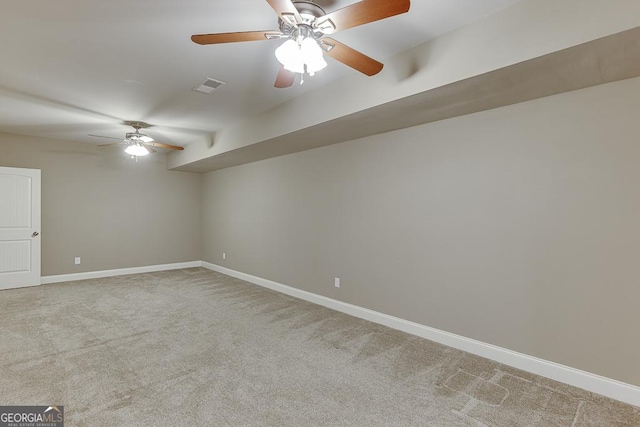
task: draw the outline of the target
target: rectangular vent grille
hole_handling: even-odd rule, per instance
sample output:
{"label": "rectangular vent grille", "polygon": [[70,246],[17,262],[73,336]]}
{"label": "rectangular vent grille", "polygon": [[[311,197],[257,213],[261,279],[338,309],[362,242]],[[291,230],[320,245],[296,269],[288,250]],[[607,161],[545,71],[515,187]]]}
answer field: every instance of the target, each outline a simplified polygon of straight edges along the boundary
{"label": "rectangular vent grille", "polygon": [[210,94],[211,93],[220,86],[225,84],[225,82],[210,78],[208,78],[196,86],[192,88],[192,90],[198,92],[206,94]]}

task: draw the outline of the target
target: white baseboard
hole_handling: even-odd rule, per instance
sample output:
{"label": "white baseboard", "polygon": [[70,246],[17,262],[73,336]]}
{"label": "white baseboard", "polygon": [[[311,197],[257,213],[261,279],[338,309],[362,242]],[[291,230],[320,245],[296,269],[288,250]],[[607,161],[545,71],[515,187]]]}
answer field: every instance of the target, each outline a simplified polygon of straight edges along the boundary
{"label": "white baseboard", "polygon": [[97,271],[47,276],[41,277],[41,284],[49,284],[72,281],[100,278],[124,275],[163,271],[187,268],[200,267],[203,263],[200,261],[190,261],[192,262],[187,262],[167,264],[117,269]]}
{"label": "white baseboard", "polygon": [[443,331],[420,324],[326,297],[278,283],[273,281],[254,276],[202,261],[202,267],[212,270],[258,285],[301,299],[320,305],[357,317],[380,324],[480,356],[529,372],[596,393],[620,401],[640,407],[640,387],[632,385],[538,358],[479,341]]}

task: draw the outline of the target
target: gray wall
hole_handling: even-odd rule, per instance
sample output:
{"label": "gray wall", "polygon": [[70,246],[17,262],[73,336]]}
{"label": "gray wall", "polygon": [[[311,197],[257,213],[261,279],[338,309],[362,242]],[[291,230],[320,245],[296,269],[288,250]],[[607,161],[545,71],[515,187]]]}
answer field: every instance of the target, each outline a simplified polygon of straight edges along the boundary
{"label": "gray wall", "polygon": [[[547,98],[209,173],[204,176],[202,191],[203,260],[444,330],[640,386],[640,342],[637,328],[640,323],[640,226],[640,125],[640,79],[633,79]],[[334,276],[343,279],[340,290],[333,287]]]}
{"label": "gray wall", "polygon": [[[0,134],[0,166],[42,169],[42,276],[200,260],[200,175],[167,171],[163,154],[158,153],[142,159],[137,163],[125,155],[120,148],[98,148],[89,144],[68,142],[5,134]],[[74,256],[82,257],[81,265],[74,265]]]}

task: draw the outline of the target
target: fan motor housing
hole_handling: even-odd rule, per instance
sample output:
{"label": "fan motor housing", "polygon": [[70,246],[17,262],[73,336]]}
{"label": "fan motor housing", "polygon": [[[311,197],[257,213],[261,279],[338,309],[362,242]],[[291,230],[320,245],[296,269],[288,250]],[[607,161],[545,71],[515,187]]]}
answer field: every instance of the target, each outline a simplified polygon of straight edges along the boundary
{"label": "fan motor housing", "polygon": [[[311,27],[316,19],[327,14],[322,7],[311,1],[294,1],[292,2],[298,11],[303,22],[299,26],[307,27],[313,33],[318,33],[319,31]],[[290,35],[297,29],[296,26],[280,18],[278,21],[280,31],[284,34]],[[320,31],[320,36],[323,36]]]}

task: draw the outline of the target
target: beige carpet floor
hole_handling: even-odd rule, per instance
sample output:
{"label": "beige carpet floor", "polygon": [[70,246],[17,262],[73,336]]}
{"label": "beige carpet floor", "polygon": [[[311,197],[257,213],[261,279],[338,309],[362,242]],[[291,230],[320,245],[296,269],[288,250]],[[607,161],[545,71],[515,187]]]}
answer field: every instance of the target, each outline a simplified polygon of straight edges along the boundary
{"label": "beige carpet floor", "polygon": [[640,426],[640,408],[623,404],[407,334],[286,296],[212,271],[198,268],[73,282],[0,292],[0,405],[65,405],[66,426],[380,426]]}

